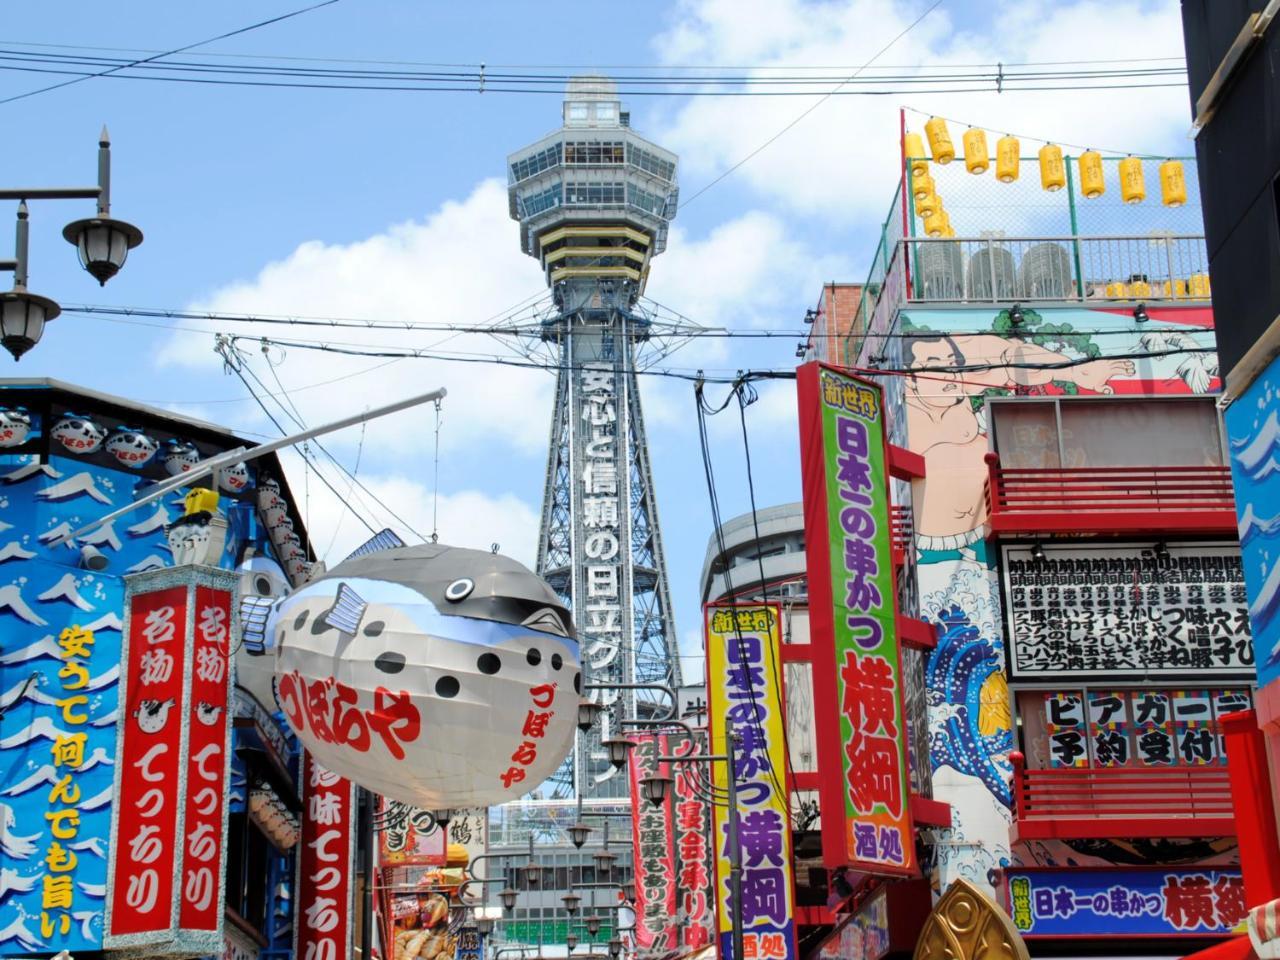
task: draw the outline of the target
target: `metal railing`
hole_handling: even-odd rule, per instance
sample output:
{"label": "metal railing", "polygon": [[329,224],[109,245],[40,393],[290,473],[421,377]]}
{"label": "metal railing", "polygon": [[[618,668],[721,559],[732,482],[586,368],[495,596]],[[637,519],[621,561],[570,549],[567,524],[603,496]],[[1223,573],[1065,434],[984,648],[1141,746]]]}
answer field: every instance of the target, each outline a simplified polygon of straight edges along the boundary
{"label": "metal railing", "polygon": [[1230,468],[1223,466],[1156,466],[1049,468],[1002,468],[997,454],[986,454],[988,475],[985,487],[986,507],[994,531],[1055,532],[1148,528],[1153,514],[1170,528],[1234,529],[1236,525],[1234,496]]}
{"label": "metal railing", "polygon": [[898,242],[908,248],[911,280],[907,294],[908,302],[1034,303],[1048,301],[1207,301],[1210,296],[1207,249],[1202,235],[1155,234],[1143,236],[1057,236],[954,238],[909,238]]}
{"label": "metal railing", "polygon": [[1026,769],[1023,755],[1012,753],[1014,812],[1020,838],[1046,837],[1077,838],[1100,837],[1202,837],[1234,834],[1233,808],[1228,767],[1217,765],[1195,766]]}

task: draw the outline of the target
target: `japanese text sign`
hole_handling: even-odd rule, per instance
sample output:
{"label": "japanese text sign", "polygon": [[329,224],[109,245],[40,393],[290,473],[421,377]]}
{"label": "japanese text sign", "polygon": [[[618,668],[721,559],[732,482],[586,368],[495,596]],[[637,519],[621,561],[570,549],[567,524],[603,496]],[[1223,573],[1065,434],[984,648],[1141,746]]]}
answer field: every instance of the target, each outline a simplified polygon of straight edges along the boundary
{"label": "japanese text sign", "polygon": [[351,955],[353,901],[355,800],[353,783],[322,767],[307,751],[303,751],[300,775],[304,808],[298,856],[297,902],[294,925],[294,956],[302,960],[344,960]]}
{"label": "japanese text sign", "polygon": [[1008,911],[1017,929],[1027,937],[1182,935],[1230,934],[1246,915],[1245,893],[1240,869],[1196,868],[1138,868],[1134,869],[1011,869],[1006,872]]}
{"label": "japanese text sign", "polygon": [[380,861],[384,866],[421,865],[441,866],[445,864],[447,843],[445,831],[438,828],[431,813],[423,809],[384,797],[380,799],[381,815],[380,819],[385,825],[380,832]]}
{"label": "japanese text sign", "polygon": [[[676,890],[680,921],[677,932],[680,942],[676,945],[687,950],[701,949],[710,943],[713,920],[711,904],[713,892],[711,855],[711,812],[699,789],[700,778],[706,775],[691,763],[676,763],[672,767],[674,807],[673,812],[677,859]],[[694,741],[684,740],[675,744],[674,755],[681,756],[697,752]],[[699,733],[698,742],[705,748],[707,738]]]}
{"label": "japanese text sign", "polygon": [[[781,697],[780,608],[775,604],[708,605],[705,610],[710,742],[713,755],[734,752],[742,870],[740,907],[744,932],[744,958],[733,957],[728,808],[715,805],[713,819],[716,905],[719,955],[722,960],[774,959],[793,960],[798,956],[795,940],[793,867],[783,705]],[[713,785],[722,796],[728,785],[727,763],[717,762],[711,764]]]}
{"label": "japanese text sign", "polygon": [[1168,544],[1168,558],[1157,558],[1148,543],[1119,543],[1102,546],[1042,546],[1043,557],[1033,556],[1031,546],[1005,546],[1001,552],[1011,653],[1012,676],[1022,678],[1105,676],[1209,676],[1251,678],[1254,660],[1247,598],[1239,546],[1220,543]]}
{"label": "japanese text sign", "polygon": [[891,551],[887,457],[881,388],[819,363],[800,367],[798,382],[811,635],[814,646],[814,691],[817,708],[839,717],[838,723],[820,725],[817,742],[820,769],[826,770],[819,793],[824,823],[842,827],[823,831],[824,860],[829,868],[851,865],[868,873],[913,875],[917,869],[910,805],[909,767],[896,622],[897,602]]}
{"label": "japanese text sign", "polygon": [[235,632],[233,593],[236,575],[210,568],[186,566],[137,575],[126,580],[126,613],[112,828],[104,944],[109,949],[147,948],[150,955],[205,953],[217,950],[223,940],[223,907],[230,736],[230,705],[233,676],[230,641]]}
{"label": "japanese text sign", "polygon": [[645,778],[670,775],[670,764],[659,760],[670,748],[666,734],[633,734],[629,737],[637,744],[630,752],[630,769],[634,876],[636,892],[636,942],[642,949],[663,952],[674,948],[678,932],[676,924],[676,880],[673,856],[672,812],[669,804],[654,805],[643,798],[640,783]]}

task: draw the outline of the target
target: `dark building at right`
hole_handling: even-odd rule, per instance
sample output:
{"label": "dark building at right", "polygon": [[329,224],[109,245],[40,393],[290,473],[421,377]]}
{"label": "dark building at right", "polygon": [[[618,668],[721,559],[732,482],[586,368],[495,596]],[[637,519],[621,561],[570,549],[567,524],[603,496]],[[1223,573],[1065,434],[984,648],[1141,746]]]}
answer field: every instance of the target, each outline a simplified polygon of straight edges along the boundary
{"label": "dark building at right", "polygon": [[1280,806],[1280,355],[1280,25],[1274,22],[1280,11],[1278,0],[1182,0],[1182,12],[1200,188],[1217,327],[1224,412],[1258,677],[1254,709],[1229,719],[1243,753],[1230,759],[1252,946],[1259,956],[1278,956],[1280,937],[1276,919],[1280,904],[1280,845],[1277,841],[1277,810]]}

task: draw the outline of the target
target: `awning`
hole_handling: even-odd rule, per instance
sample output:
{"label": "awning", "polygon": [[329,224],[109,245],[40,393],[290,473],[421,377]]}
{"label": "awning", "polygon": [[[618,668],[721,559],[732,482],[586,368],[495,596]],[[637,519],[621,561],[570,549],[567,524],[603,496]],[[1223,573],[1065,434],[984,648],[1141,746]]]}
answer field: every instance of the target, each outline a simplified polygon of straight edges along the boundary
{"label": "awning", "polygon": [[1249,937],[1245,935],[1227,940],[1208,948],[1186,956],[1183,960],[1258,960]]}

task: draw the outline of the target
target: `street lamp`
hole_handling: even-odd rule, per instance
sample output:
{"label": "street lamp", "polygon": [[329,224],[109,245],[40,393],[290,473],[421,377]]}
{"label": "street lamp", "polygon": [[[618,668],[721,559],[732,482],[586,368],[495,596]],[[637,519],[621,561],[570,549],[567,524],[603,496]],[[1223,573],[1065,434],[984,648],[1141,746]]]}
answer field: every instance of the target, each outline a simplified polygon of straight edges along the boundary
{"label": "street lamp", "polygon": [[542,869],[540,865],[531,862],[526,864],[521,868],[525,881],[527,887],[532,888],[538,886],[540,882]]}
{"label": "street lamp", "polygon": [[581,849],[593,829],[580,821],[568,827],[566,831],[575,848]]}
{"label": "street lamp", "polygon": [[26,287],[28,275],[29,223],[28,200],[51,199],[97,199],[97,217],[69,223],[63,232],[64,237],[77,247],[82,266],[102,284],[115,275],[124,264],[129,250],[142,242],[143,233],[131,224],[110,218],[110,144],[105,126],[99,140],[98,185],[93,187],[0,189],[0,200],[19,200],[14,259],[0,261],[0,270],[14,273],[12,290],[0,293],[0,343],[17,360],[40,340],[45,324],[59,315],[61,309],[55,301],[29,292]]}
{"label": "street lamp", "polygon": [[561,897],[565,910],[570,917],[575,916],[578,910],[581,901],[581,897],[571,891]]}
{"label": "street lamp", "polygon": [[614,864],[618,857],[607,850],[601,850],[593,854],[594,863],[598,874],[603,874],[607,877],[610,873]]}
{"label": "street lamp", "polygon": [[620,885],[620,891],[626,901],[635,901],[636,897],[636,889],[634,881],[627,881]]}
{"label": "street lamp", "polygon": [[641,778],[640,783],[642,797],[655,806],[661,806],[667,799],[673,782],[670,777],[660,776]]}
{"label": "street lamp", "polygon": [[566,934],[565,940],[568,952],[572,952],[578,944],[578,936],[571,932]]}
{"label": "street lamp", "polygon": [[610,939],[608,942],[608,951],[610,956],[613,960],[617,960],[622,950],[622,941],[616,937]]}
{"label": "street lamp", "polygon": [[448,807],[431,811],[433,818],[438,826],[443,830],[445,830],[451,818],[452,812]]}
{"label": "street lamp", "polygon": [[592,915],[584,918],[584,925],[589,935],[593,937],[599,932],[601,924],[601,918],[597,915]]}
{"label": "street lamp", "polygon": [[616,769],[620,769],[626,765],[630,751],[635,745],[635,741],[622,737],[610,737],[602,740],[602,745],[607,751],[609,760]]}
{"label": "street lamp", "polygon": [[507,887],[500,891],[498,895],[502,903],[504,910],[508,913],[514,909],[518,895],[517,890]]}
{"label": "street lamp", "polygon": [[475,929],[480,936],[487,936],[492,933],[494,925],[494,919],[487,917],[477,917],[474,922]]}
{"label": "street lamp", "polygon": [[592,700],[581,700],[578,705],[577,724],[581,731],[586,732],[591,729],[597,717],[606,709],[604,705]]}

